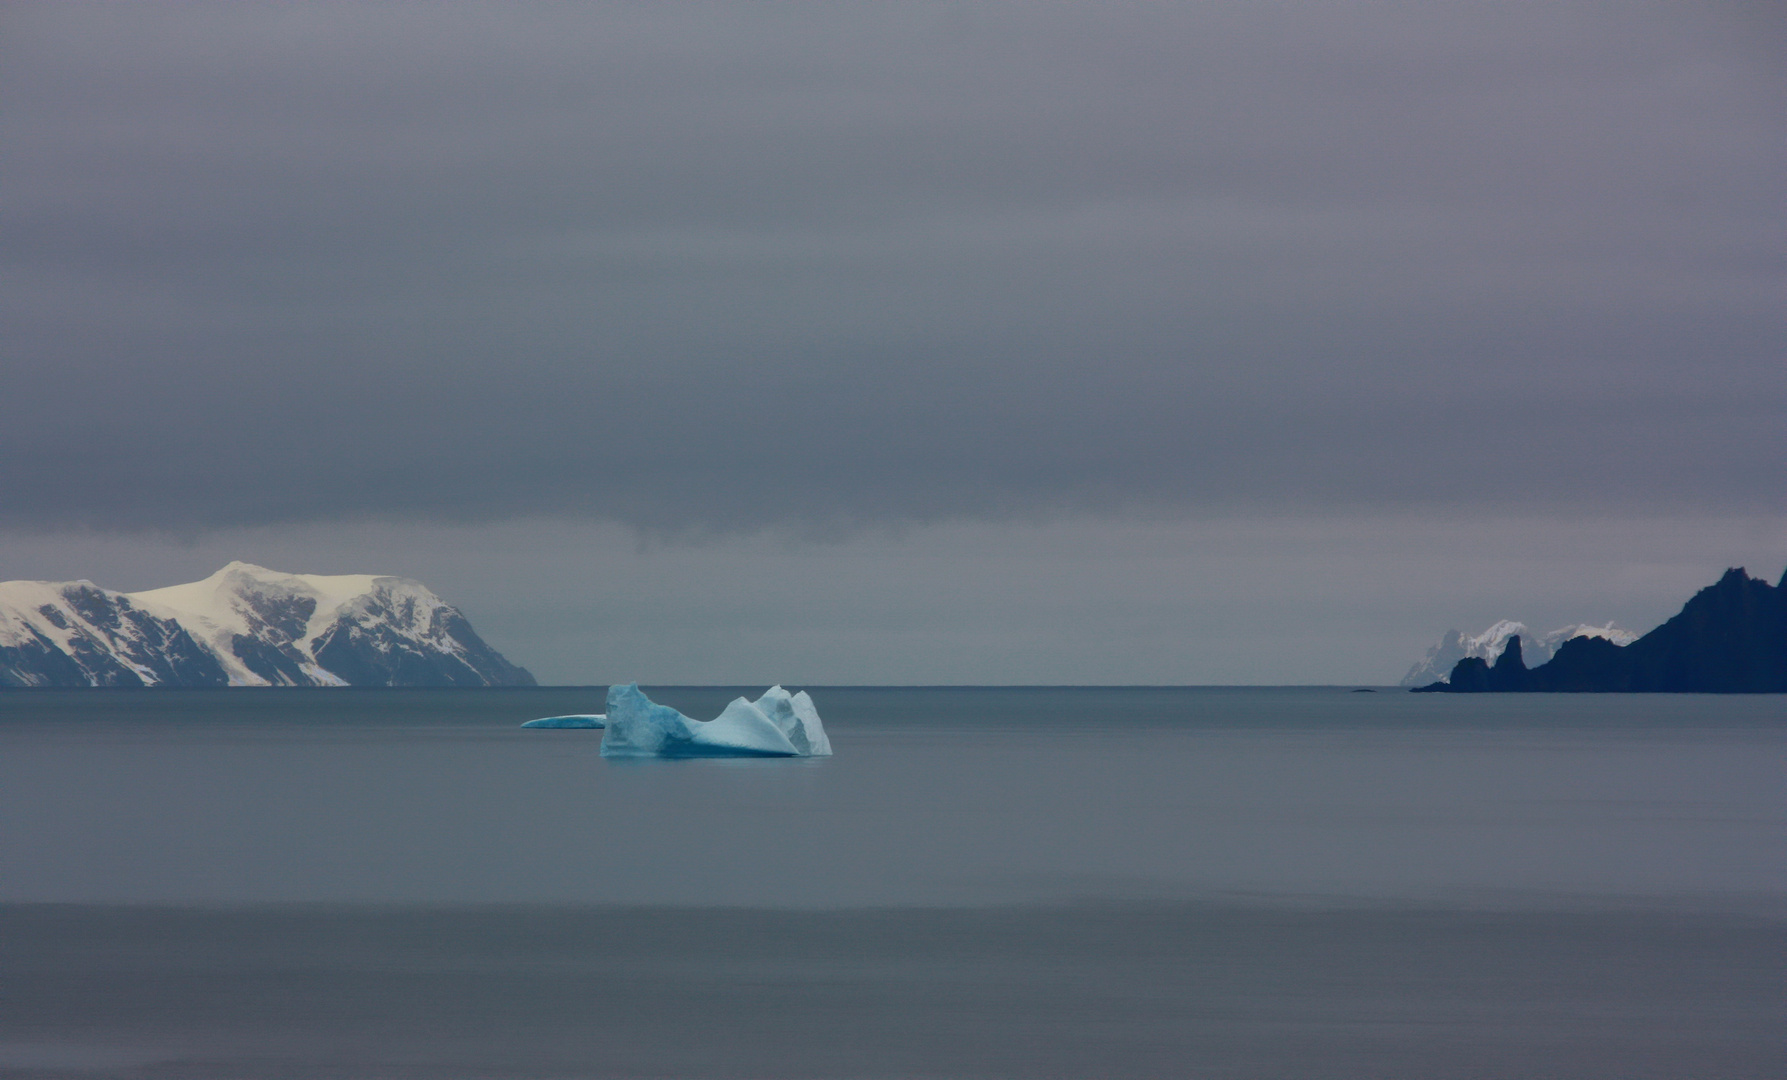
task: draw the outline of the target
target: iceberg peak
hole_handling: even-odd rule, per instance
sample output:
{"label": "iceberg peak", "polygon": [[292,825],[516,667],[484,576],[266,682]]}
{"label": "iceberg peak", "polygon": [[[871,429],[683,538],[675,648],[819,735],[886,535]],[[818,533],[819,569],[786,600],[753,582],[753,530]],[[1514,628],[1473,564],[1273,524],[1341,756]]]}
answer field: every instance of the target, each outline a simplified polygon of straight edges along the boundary
{"label": "iceberg peak", "polygon": [[772,721],[802,756],[830,756],[832,752],[829,741],[810,696],[803,691],[792,695],[779,685],[771,688],[754,703],[755,707]]}

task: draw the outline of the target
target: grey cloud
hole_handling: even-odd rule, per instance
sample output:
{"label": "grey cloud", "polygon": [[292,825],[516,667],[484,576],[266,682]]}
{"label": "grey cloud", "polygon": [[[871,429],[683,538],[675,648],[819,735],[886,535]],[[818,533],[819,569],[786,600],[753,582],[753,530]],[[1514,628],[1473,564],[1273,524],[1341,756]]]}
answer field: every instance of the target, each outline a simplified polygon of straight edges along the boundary
{"label": "grey cloud", "polygon": [[1784,490],[1782,268],[1782,54],[1756,47],[1742,6],[1545,4],[1091,6],[107,7],[15,5],[4,13],[6,393],[0,399],[0,527],[187,528],[366,518],[481,520],[545,514],[678,530],[1096,513],[1361,512],[1770,513]]}

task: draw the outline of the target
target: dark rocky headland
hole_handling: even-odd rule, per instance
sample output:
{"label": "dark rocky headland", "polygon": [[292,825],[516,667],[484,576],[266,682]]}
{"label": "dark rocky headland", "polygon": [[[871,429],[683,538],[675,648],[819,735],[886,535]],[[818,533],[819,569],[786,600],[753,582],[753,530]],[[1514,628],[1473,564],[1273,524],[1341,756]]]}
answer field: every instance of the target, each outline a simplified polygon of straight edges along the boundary
{"label": "dark rocky headland", "polygon": [[1546,692],[1787,693],[1787,573],[1776,586],[1735,567],[1690,599],[1678,614],[1624,648],[1602,638],[1584,637],[1566,641],[1549,662],[1529,670],[1523,662],[1519,636],[1513,637],[1493,665],[1473,656],[1457,662],[1448,680],[1414,688],[1412,692],[1466,693]]}

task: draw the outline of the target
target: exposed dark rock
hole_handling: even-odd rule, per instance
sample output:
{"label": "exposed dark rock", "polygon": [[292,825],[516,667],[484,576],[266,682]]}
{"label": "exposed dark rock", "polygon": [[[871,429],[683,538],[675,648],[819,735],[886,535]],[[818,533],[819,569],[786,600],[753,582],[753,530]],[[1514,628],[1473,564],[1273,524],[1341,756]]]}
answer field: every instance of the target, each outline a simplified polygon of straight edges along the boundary
{"label": "exposed dark rock", "polygon": [[316,601],[313,597],[297,595],[271,595],[255,592],[247,592],[242,595],[244,613],[252,629],[264,640],[287,642],[297,641],[306,635],[308,623],[316,609]]}
{"label": "exposed dark rock", "polygon": [[1520,635],[1512,635],[1503,652],[1489,669],[1487,679],[1487,689],[1493,692],[1519,692],[1529,689],[1530,674],[1524,662]]}
{"label": "exposed dark rock", "polygon": [[74,657],[64,652],[40,632],[32,630],[33,639],[17,645],[0,646],[0,687],[64,687],[93,685],[86,672]]}
{"label": "exposed dark rock", "polygon": [[1632,646],[1622,647],[1602,638],[1578,638],[1565,643],[1551,661],[1535,671],[1537,685],[1532,688],[1555,692],[1593,692],[1623,691],[1631,689]]}
{"label": "exposed dark rock", "polygon": [[1413,688],[1411,692],[1423,693],[1428,692],[1469,693],[1487,691],[1489,666],[1481,657],[1468,657],[1456,663],[1448,681],[1435,682],[1426,686]]}
{"label": "exposed dark rock", "polygon": [[1751,579],[1741,568],[1728,571],[1716,584],[1700,591],[1678,614],[1629,647],[1633,652],[1629,689],[1636,691],[1689,692],[1787,692],[1787,593],[1761,579]]}
{"label": "exposed dark rock", "polygon": [[289,645],[284,647],[260,638],[237,634],[231,637],[231,651],[251,671],[265,679],[272,685],[308,685],[312,681],[302,668],[303,656]]}

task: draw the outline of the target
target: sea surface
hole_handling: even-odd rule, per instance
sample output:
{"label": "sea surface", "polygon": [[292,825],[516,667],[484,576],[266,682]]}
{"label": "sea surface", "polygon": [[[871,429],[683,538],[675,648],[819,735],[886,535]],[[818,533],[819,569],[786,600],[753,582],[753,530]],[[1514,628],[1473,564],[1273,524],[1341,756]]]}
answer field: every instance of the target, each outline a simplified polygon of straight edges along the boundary
{"label": "sea surface", "polygon": [[[1453,696],[1327,688],[810,688],[837,749],[833,759],[609,763],[599,757],[600,731],[519,729],[534,716],[601,710],[603,689],[447,690],[0,691],[0,1078],[276,1078],[1618,1077],[1787,1077],[1787,698],[1654,695]],[[647,687],[654,698],[704,718],[749,688]]]}

